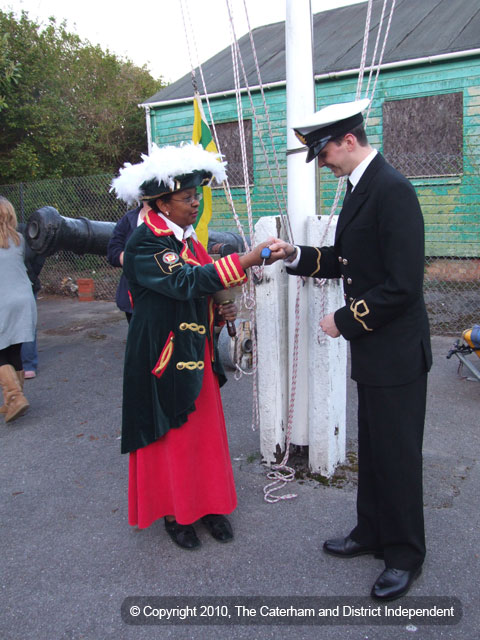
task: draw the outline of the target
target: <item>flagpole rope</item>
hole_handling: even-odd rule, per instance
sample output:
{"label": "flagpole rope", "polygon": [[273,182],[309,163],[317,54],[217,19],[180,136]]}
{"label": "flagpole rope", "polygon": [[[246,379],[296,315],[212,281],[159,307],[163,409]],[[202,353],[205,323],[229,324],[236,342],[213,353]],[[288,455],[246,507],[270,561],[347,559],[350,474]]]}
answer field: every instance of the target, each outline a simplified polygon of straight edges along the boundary
{"label": "flagpole rope", "polygon": [[[189,32],[187,29],[186,18],[183,0],[180,0],[180,4],[184,28],[188,54],[191,68],[191,78],[194,91],[198,91],[197,86],[195,70],[195,67],[190,47],[190,43],[189,39],[187,35]],[[189,13],[188,15],[190,26],[190,32],[193,33],[192,28],[190,17]],[[197,52],[197,61],[198,59],[198,50]]]}
{"label": "flagpole rope", "polygon": [[[245,133],[238,62],[241,55],[238,44],[234,27],[232,9],[229,0],[226,0],[227,8],[230,20],[230,25],[232,42],[231,47],[237,109],[241,151],[247,209],[247,216],[249,228],[251,244],[255,246],[255,231],[253,225],[253,215],[251,203],[251,197],[248,170],[248,160],[246,148]],[[251,306],[250,312],[251,322],[253,328],[252,335],[252,382],[253,407],[252,408],[252,429],[256,431],[260,422],[260,415],[257,372],[258,360],[258,353],[256,335],[256,319],[255,315],[256,297],[255,285],[252,278],[250,278],[248,284],[249,295]],[[237,366],[237,375],[242,370]],[[263,267],[261,271],[263,278]],[[256,272],[258,276],[258,268]]]}
{"label": "flagpole rope", "polygon": [[[185,34],[188,42],[188,33],[193,41],[193,46],[195,51],[198,69],[202,83],[204,93],[210,118],[210,121],[216,146],[219,154],[223,155],[214,120],[206,84],[202,66],[200,61],[196,39],[188,7],[188,2],[185,0],[181,0],[182,4],[182,13],[184,17],[184,22]],[[248,250],[250,247],[245,235],[242,225],[236,210],[229,183],[228,176],[222,185],[228,204],[230,208],[237,227],[244,243],[245,248]],[[191,70],[192,78],[195,79],[195,70],[192,57],[190,57]],[[186,24],[188,18],[189,30]],[[194,86],[194,92],[196,89],[196,80]],[[182,3],[186,2],[186,6]]]}
{"label": "flagpole rope", "polygon": [[387,0],[384,0],[382,8],[382,11],[378,27],[376,40],[369,73],[367,87],[365,91],[365,97],[368,96],[369,90],[370,85],[373,74],[373,70],[379,43],[382,29],[383,29],[383,23]]}
{"label": "flagpole rope", "polygon": [[256,72],[259,86],[262,98],[264,111],[276,169],[278,181],[281,190],[282,198],[282,205],[277,191],[277,185],[273,176],[267,152],[264,144],[260,126],[258,121],[256,112],[241,55],[240,57],[243,75],[253,113],[255,120],[256,128],[261,144],[264,157],[280,215],[289,241],[293,243],[293,235],[288,214],[286,213],[288,209],[286,196],[278,158],[274,141],[274,137],[270,119],[268,105],[266,99],[257,55],[245,0],[243,1],[247,23],[250,42],[254,59]]}
{"label": "flagpole rope", "polygon": [[[295,323],[292,360],[291,392],[285,444],[285,454],[283,459],[279,464],[273,465],[267,477],[273,481],[264,487],[264,500],[271,503],[287,499],[295,498],[296,494],[276,495],[272,492],[280,490],[289,482],[295,481],[295,470],[287,465],[289,456],[295,404],[298,361],[298,352],[300,313],[300,291],[301,279],[297,277],[297,291],[295,307]],[[237,100],[240,100],[240,84],[238,74],[238,59],[242,68],[244,83],[246,87],[255,121],[257,133],[259,137],[277,202],[278,207],[285,231],[290,242],[293,242],[293,235],[288,216],[283,214],[266,150],[257,117],[239,45],[236,36],[230,4],[230,0],[226,0],[228,5],[235,50],[234,69],[234,75],[236,82],[236,90]],[[280,172],[278,160],[276,155],[272,131],[256,52],[245,3],[244,4],[252,50],[255,61],[258,81],[262,91],[263,105],[269,128],[270,137],[279,176]],[[257,376],[253,376],[254,386],[253,393],[256,418],[259,424],[259,400],[256,386]],[[256,356],[257,352],[255,343],[253,351],[254,367],[256,372]],[[287,211],[286,197],[282,185],[282,193],[284,201],[284,210]],[[243,162],[247,162],[246,154]]]}
{"label": "flagpole rope", "polygon": [[[390,29],[394,11],[396,3],[396,0],[392,0],[388,22],[381,52],[378,62],[374,84],[370,98],[371,101],[366,115],[366,123],[368,120],[373,101],[373,97],[375,93],[378,79],[382,63]],[[368,97],[368,86],[367,89],[367,93],[366,97]],[[372,71],[373,69],[373,60],[372,62]],[[386,4],[387,0],[385,0]]]}

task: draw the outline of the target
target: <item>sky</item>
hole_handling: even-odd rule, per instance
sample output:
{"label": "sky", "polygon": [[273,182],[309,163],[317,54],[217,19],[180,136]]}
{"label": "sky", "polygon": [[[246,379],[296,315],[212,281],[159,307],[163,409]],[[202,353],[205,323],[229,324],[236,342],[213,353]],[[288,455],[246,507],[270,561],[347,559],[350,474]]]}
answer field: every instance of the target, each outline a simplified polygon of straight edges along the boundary
{"label": "sky", "polygon": [[[146,65],[153,76],[171,82],[190,72],[191,68],[208,59],[231,43],[231,30],[226,0],[133,0],[129,3],[115,0],[3,0],[2,11],[12,11],[18,16],[22,10],[27,12],[30,19],[46,25],[50,16],[54,16],[58,24],[66,20],[68,30],[77,33],[82,40],[86,40],[121,57],[130,59],[138,66]],[[285,20],[286,0],[230,0],[235,31],[238,38],[248,32],[245,5],[251,28]],[[367,0],[311,0],[313,13]],[[182,4],[187,26],[186,32],[182,15]]]}

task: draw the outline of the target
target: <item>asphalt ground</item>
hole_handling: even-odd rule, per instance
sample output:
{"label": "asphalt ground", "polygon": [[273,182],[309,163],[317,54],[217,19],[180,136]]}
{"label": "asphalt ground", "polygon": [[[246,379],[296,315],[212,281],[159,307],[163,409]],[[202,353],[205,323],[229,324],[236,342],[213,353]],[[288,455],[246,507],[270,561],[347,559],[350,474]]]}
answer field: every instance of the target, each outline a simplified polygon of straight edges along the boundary
{"label": "asphalt ground", "polygon": [[[479,535],[479,383],[457,376],[457,359],[445,359],[454,338],[433,337],[434,364],[430,377],[424,452],[426,529],[428,552],[423,572],[408,596],[390,604],[392,608],[442,607],[454,603],[456,619],[422,616],[418,619],[373,617],[370,589],[383,567],[383,561],[367,556],[346,560],[324,555],[322,545],[326,538],[348,533],[355,520],[355,387],[349,383],[347,421],[349,460],[344,476],[329,485],[304,476],[287,488],[299,497],[271,505],[263,500],[263,489],[268,481],[259,454],[259,435],[251,429],[252,378],[232,379],[222,390],[239,503],[231,518],[236,538],[227,546],[215,542],[201,525],[196,528],[203,546],[195,552],[182,551],[169,540],[161,521],[141,531],[127,523],[127,456],[120,455],[122,365],[127,329],[126,320],[113,303],[41,297],[38,302],[39,375],[25,382],[25,391],[32,407],[26,415],[9,425],[0,424],[1,550],[0,638],[7,640],[79,640],[175,638],[275,638],[279,636],[306,639],[478,639],[480,626]],[[290,617],[261,615],[260,607],[290,609]],[[157,607],[170,609],[174,625],[150,614]],[[335,617],[336,607],[348,606],[359,613]],[[139,619],[129,614],[129,607],[138,602],[143,612]],[[315,620],[299,616],[307,607],[315,610]]]}

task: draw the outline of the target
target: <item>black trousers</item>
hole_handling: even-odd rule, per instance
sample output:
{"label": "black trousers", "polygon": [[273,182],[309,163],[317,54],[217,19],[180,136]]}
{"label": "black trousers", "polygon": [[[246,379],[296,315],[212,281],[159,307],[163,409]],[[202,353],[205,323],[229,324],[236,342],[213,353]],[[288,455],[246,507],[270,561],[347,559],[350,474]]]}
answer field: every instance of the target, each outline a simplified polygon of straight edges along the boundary
{"label": "black trousers", "polygon": [[359,461],[357,507],[357,525],[350,534],[355,541],[370,546],[384,549],[386,567],[408,570],[414,569],[422,564],[425,556],[425,543],[423,510],[422,449],[426,403],[427,373],[410,384],[392,387],[375,387],[358,384],[358,449]]}
{"label": "black trousers", "polygon": [[0,350],[0,366],[8,365],[12,365],[16,371],[21,371],[23,368],[21,357],[21,350],[22,344],[15,344]]}

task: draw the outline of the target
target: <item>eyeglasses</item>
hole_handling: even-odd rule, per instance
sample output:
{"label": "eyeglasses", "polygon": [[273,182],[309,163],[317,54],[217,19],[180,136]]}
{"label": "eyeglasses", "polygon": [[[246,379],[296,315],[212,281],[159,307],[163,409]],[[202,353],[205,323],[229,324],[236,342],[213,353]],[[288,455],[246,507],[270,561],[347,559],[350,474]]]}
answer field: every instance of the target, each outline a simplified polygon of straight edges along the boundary
{"label": "eyeglasses", "polygon": [[176,199],[172,197],[171,200],[182,202],[186,204],[192,204],[193,201],[197,201],[200,202],[203,198],[203,194],[201,193],[194,193],[196,194],[183,198],[178,198]]}

